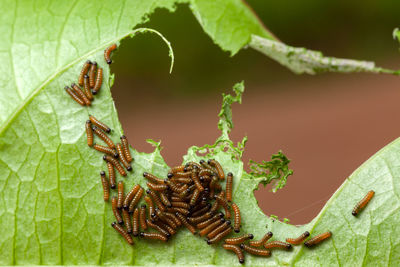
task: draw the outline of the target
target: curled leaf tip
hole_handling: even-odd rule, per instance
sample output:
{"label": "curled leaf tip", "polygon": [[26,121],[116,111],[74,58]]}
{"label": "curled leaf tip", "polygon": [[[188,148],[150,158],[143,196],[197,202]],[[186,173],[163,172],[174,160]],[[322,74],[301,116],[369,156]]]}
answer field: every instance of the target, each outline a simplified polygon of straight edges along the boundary
{"label": "curled leaf tip", "polygon": [[169,51],[169,56],[171,60],[170,64],[170,68],[169,72],[172,73],[173,68],[174,64],[174,53],[171,44],[161,33],[156,30],[149,28],[138,28],[133,31],[131,35],[132,37],[137,33],[144,33],[148,32],[153,33],[159,36],[165,43],[168,47]]}
{"label": "curled leaf tip", "polygon": [[262,163],[258,163],[250,159],[249,166],[251,170],[250,174],[256,177],[262,177],[266,178],[261,182],[265,185],[269,184],[274,180],[276,180],[275,187],[271,190],[274,192],[284,187],[287,181],[288,176],[293,175],[293,170],[289,169],[289,165],[290,161],[280,150],[278,153],[271,156],[271,161],[262,161]]}

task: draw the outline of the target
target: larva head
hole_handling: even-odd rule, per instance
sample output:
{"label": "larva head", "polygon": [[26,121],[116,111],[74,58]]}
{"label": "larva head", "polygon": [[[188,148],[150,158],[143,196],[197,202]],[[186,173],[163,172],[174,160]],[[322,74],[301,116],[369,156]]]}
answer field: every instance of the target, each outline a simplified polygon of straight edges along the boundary
{"label": "larva head", "polygon": [[200,164],[204,164],[205,162],[205,160],[203,159],[199,161]]}
{"label": "larva head", "polygon": [[119,158],[119,153],[115,152],[113,156],[115,158]]}
{"label": "larva head", "polygon": [[173,176],[173,174],[172,173],[168,173],[167,176],[168,178],[172,178]]}
{"label": "larva head", "polygon": [[306,231],[302,234],[306,237],[310,236],[310,233],[307,231]]}
{"label": "larva head", "polygon": [[105,171],[101,171],[100,174],[102,177],[105,177],[106,173],[105,175]]}
{"label": "larva head", "polygon": [[130,164],[127,168],[128,171],[132,171],[132,168]]}
{"label": "larva head", "polygon": [[147,172],[143,172],[143,177],[145,177],[149,174]]}
{"label": "larva head", "polygon": [[251,239],[255,238],[254,237],[254,235],[252,234],[248,234],[248,238]]}
{"label": "larva head", "polygon": [[244,244],[243,243],[238,246],[242,249],[244,249]]}

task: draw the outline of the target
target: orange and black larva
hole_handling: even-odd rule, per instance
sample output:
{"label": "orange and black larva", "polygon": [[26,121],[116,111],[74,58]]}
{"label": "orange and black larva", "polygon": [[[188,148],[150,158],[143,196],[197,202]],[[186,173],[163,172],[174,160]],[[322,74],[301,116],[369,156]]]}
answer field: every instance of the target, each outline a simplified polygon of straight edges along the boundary
{"label": "orange and black larva", "polygon": [[98,120],[98,119],[91,115],[89,115],[89,119],[92,123],[94,125],[103,130],[104,132],[109,133],[111,132],[111,128],[104,123]]}
{"label": "orange and black larva", "polygon": [[204,191],[204,188],[200,182],[198,174],[198,170],[199,171],[197,167],[195,165],[192,171],[191,176],[191,177],[198,191],[200,192]]}
{"label": "orange and black larva", "polygon": [[177,226],[181,226],[182,225],[182,221],[177,217],[175,213],[171,213],[168,211],[164,212],[164,214],[169,218],[174,221]]}
{"label": "orange and black larva", "polygon": [[91,65],[92,64],[90,60],[87,60],[84,64],[79,75],[78,79],[78,83],[81,87],[84,83],[84,78],[86,74],[87,76],[87,73]]}
{"label": "orange and black larva", "polygon": [[241,248],[235,245],[225,244],[222,246],[225,250],[229,250],[232,251],[237,255],[239,263],[243,264],[245,261],[244,255],[241,249],[239,249]]}
{"label": "orange and black larva", "polygon": [[[216,201],[218,201],[220,205],[224,208],[225,212],[225,217],[229,219],[230,217],[231,219],[231,215],[229,205],[226,200],[226,199],[223,198],[218,195],[216,197]],[[239,216],[240,218],[240,214],[239,212]]]}
{"label": "orange and black larva", "polygon": [[206,213],[200,216],[194,217],[189,217],[187,218],[191,223],[196,224],[197,224],[206,220],[212,217],[213,215],[213,213],[209,212]]}
{"label": "orange and black larva", "polygon": [[264,248],[269,249],[276,249],[274,248],[281,249],[290,250],[292,247],[292,245],[288,243],[280,241],[270,241],[272,242],[268,242],[264,243]]}
{"label": "orange and black larva", "polygon": [[110,58],[111,52],[115,50],[117,47],[117,46],[115,43],[105,49],[104,51],[104,55],[105,61],[108,63],[106,64],[111,64],[112,62],[112,60]]}
{"label": "orange and black larva", "polygon": [[85,124],[85,128],[87,137],[87,143],[89,147],[93,146],[93,131],[91,127],[92,127],[91,122],[90,120],[87,120]]}
{"label": "orange and black larva", "polygon": [[189,209],[190,205],[187,203],[180,200],[178,201],[171,201],[171,205],[172,207],[176,207],[180,208]]}
{"label": "orange and black larva", "polygon": [[225,175],[222,167],[219,162],[213,159],[209,159],[211,160],[208,160],[208,164],[209,164],[214,167],[216,168],[219,179],[223,180],[225,179]]}
{"label": "orange and black larva", "polygon": [[362,200],[357,203],[352,212],[353,217],[354,216],[357,216],[360,211],[366,207],[366,206],[370,201],[374,195],[376,193],[372,190],[370,190]]}
{"label": "orange and black larva", "polygon": [[165,242],[169,239],[164,235],[157,233],[151,233],[141,232],[140,235],[140,237],[147,239],[158,240]]}
{"label": "orange and black larva", "polygon": [[116,148],[115,147],[115,145],[113,141],[101,130],[98,127],[94,126],[92,128],[94,133],[100,138],[112,149]]}
{"label": "orange and black larva", "polygon": [[198,200],[200,196],[200,192],[198,188],[197,187],[194,191],[190,200],[190,206],[192,206],[193,207],[196,203]]}
{"label": "orange and black larva", "polygon": [[269,250],[258,249],[247,245],[245,244],[240,244],[240,248],[249,253],[255,255],[260,256],[267,257],[271,256],[271,251]]}
{"label": "orange and black larva", "polygon": [[100,173],[101,181],[103,189],[103,197],[104,201],[108,201],[109,199],[109,187],[108,183],[106,179],[106,175],[104,171],[101,171]]}
{"label": "orange and black larva", "polygon": [[92,101],[94,98],[92,92],[90,88],[89,80],[89,76],[88,75],[84,75],[84,79],[83,86],[84,92],[86,95],[88,99]]}
{"label": "orange and black larva", "polygon": [[232,202],[232,193],[233,179],[233,175],[230,171],[227,175],[226,184],[226,190],[225,188],[226,194],[226,199],[228,202]]}
{"label": "orange and black larva", "polygon": [[95,84],[95,79],[97,67],[97,62],[92,62],[92,63],[89,69],[89,83],[91,88],[93,88]]}
{"label": "orange and black larva", "polygon": [[134,197],[139,190],[140,188],[140,184],[139,186],[138,184],[134,186],[128,193],[125,197],[123,204],[123,208],[126,209],[130,208],[129,207],[130,202],[131,202]]}
{"label": "orange and black larva", "polygon": [[118,184],[118,196],[117,207],[118,209],[122,209],[123,205],[124,197],[124,183],[121,181],[119,181]]}
{"label": "orange and black larva", "polygon": [[168,209],[171,212],[178,212],[186,216],[190,214],[188,213],[190,213],[188,209],[175,207],[172,207]]}
{"label": "orange and black larva", "polygon": [[221,241],[221,240],[232,232],[232,228],[230,227],[227,228],[222,232],[218,234],[214,237],[210,239],[207,239],[207,243],[208,245],[217,243]]}
{"label": "orange and black larva", "polygon": [[71,87],[77,96],[78,94],[79,96],[79,98],[82,99],[86,106],[90,106],[91,105],[91,101],[88,99],[86,95],[79,86],[74,83],[73,84],[72,82]]}
{"label": "orange and black larva", "polygon": [[210,210],[211,206],[210,202],[209,204],[208,202],[204,207],[198,210],[191,213],[191,216],[194,217],[200,216],[204,214]]}
{"label": "orange and black larva", "polygon": [[122,146],[124,153],[124,155],[126,159],[129,163],[132,162],[133,159],[130,153],[129,147],[129,143],[127,137],[124,135],[123,134],[120,138]]}
{"label": "orange and black larva", "polygon": [[146,230],[147,229],[147,225],[146,220],[147,220],[146,213],[146,205],[142,204],[144,205],[141,205],[139,217],[140,227],[142,230]]}
{"label": "orange and black larva", "polygon": [[113,149],[107,146],[105,146],[99,145],[95,143],[93,146],[94,149],[100,152],[113,156],[114,158],[118,158],[119,157],[119,153],[118,153]]}
{"label": "orange and black larva", "polygon": [[[219,213],[204,221],[197,224],[196,227],[200,229],[206,228],[207,227],[213,223],[215,223],[217,221],[222,219],[224,215],[222,214],[224,213]],[[222,221],[218,223],[222,223],[224,221]],[[207,234],[206,232],[205,234]]]}
{"label": "orange and black larva", "polygon": [[93,95],[96,95],[99,91],[101,87],[103,79],[103,70],[102,68],[98,68],[97,71],[95,83],[94,87],[92,91]]}
{"label": "orange and black larva", "polygon": [[260,240],[254,241],[250,241],[249,244],[250,246],[255,247],[260,247],[264,245],[273,235],[273,233],[271,232],[267,232]]}
{"label": "orange and black larva", "polygon": [[299,236],[300,237],[294,238],[286,238],[286,242],[291,244],[294,245],[298,245],[302,243],[309,237],[310,233],[307,231],[306,231]]}
{"label": "orange and black larva", "polygon": [[164,212],[165,208],[157,194],[153,191],[149,189],[147,190],[146,191],[146,192],[151,198],[153,202],[158,208],[159,209]]}
{"label": "orange and black larva", "polygon": [[129,212],[125,209],[122,209],[122,215],[125,226],[127,230],[127,233],[130,234],[131,234],[133,230],[132,229],[132,223],[131,221]]}
{"label": "orange and black larva", "polygon": [[185,216],[178,212],[176,212],[176,215],[182,223],[192,234],[196,234],[196,230],[195,227],[188,222]]}
{"label": "orange and black larva", "polygon": [[207,234],[208,239],[213,238],[222,232],[226,229],[231,228],[231,222],[228,220],[225,221],[225,222],[221,224],[210,232],[210,233]]}
{"label": "orange and black larva", "polygon": [[111,224],[113,228],[123,236],[130,245],[133,245],[134,243],[132,238],[120,225],[115,222],[114,222]]}
{"label": "orange and black larva", "polygon": [[132,220],[132,232],[133,236],[138,236],[139,232],[139,209],[136,207],[133,213]]}
{"label": "orange and black larva", "polygon": [[155,224],[166,230],[170,235],[171,236],[176,234],[176,230],[167,224],[160,220],[159,220],[155,222]]}
{"label": "orange and black larva", "polygon": [[148,206],[149,214],[150,217],[154,212],[154,204],[151,198],[149,197],[151,196],[146,195],[144,198],[144,199],[146,202]]}
{"label": "orange and black larva", "polygon": [[142,197],[143,193],[144,193],[144,189],[140,187],[138,191],[133,198],[129,205],[129,209],[128,207],[129,213],[132,213]]}
{"label": "orange and black larva", "polygon": [[230,244],[237,245],[242,243],[250,239],[252,239],[254,238],[253,234],[246,234],[238,237],[225,239],[224,241],[226,244]]}
{"label": "orange and black larva", "polygon": [[64,89],[66,90],[66,91],[72,98],[73,99],[79,104],[82,106],[85,106],[85,102],[69,87],[67,86],[66,85]]}
{"label": "orange and black larva", "polygon": [[311,239],[308,240],[303,244],[307,247],[312,247],[331,237],[332,233],[330,231],[326,231],[328,232],[323,233],[311,238]]}
{"label": "orange and black larva", "polygon": [[114,158],[108,155],[104,155],[103,157],[103,161],[104,160],[113,164],[113,166],[117,169],[120,174],[120,175],[125,176],[128,174],[126,172],[120,164],[119,161],[118,161]]}
{"label": "orange and black larva", "polygon": [[172,235],[165,229],[161,226],[155,223],[154,223],[150,220],[146,220],[147,225],[151,228],[155,229],[157,231],[161,234],[167,237],[168,238]]}
{"label": "orange and black larva", "polygon": [[155,213],[153,213],[151,217],[152,217],[153,220],[161,219],[164,222],[176,230],[177,226],[174,221],[169,218],[170,217],[165,216],[164,212],[163,212],[157,208],[155,209]]}
{"label": "orange and black larva", "polygon": [[181,166],[178,166],[171,168],[172,169],[168,172],[171,173],[173,173],[171,174],[179,172],[183,172],[185,167],[184,165],[179,165]]}
{"label": "orange and black larva", "polygon": [[117,143],[116,147],[117,151],[120,156],[119,157],[120,160],[124,166],[128,171],[132,171],[132,168],[128,161],[126,160],[124,154],[121,144]]}
{"label": "orange and black larva", "polygon": [[116,178],[113,164],[107,161],[107,166],[109,175],[109,179],[110,187],[113,189],[115,189],[116,185]]}
{"label": "orange and black larva", "polygon": [[240,232],[241,224],[241,217],[240,210],[237,204],[233,203],[232,204],[232,208],[234,212],[234,230],[237,234],[238,233]]}
{"label": "orange and black larva", "polygon": [[154,191],[160,192],[164,191],[168,189],[168,186],[164,184],[156,184],[149,182],[148,181],[147,185],[149,188],[150,189]]}
{"label": "orange and black larva", "polygon": [[159,192],[159,195],[160,199],[164,205],[168,208],[172,207],[172,205],[168,198],[168,196],[162,192]]}
{"label": "orange and black larva", "polygon": [[112,210],[115,217],[118,223],[118,224],[123,225],[123,220],[119,212],[118,208],[117,204],[118,206],[118,201],[116,197],[113,197],[111,203],[112,201]]}
{"label": "orange and black larva", "polygon": [[151,182],[157,184],[165,184],[164,180],[157,177],[149,173],[145,172],[143,173],[143,177],[144,177],[150,181]]}

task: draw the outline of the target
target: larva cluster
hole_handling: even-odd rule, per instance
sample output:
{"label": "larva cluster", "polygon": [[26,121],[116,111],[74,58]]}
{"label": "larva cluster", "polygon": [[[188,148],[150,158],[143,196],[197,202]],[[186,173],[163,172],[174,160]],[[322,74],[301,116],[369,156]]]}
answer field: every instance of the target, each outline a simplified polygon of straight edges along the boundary
{"label": "larva cluster", "polygon": [[[125,196],[123,181],[116,181],[115,168],[121,176],[127,176],[127,171],[132,171],[131,163],[133,159],[130,153],[128,140],[124,135],[120,137],[121,143],[115,144],[108,135],[112,132],[111,128],[91,115],[85,124],[88,146],[102,153],[107,165],[109,180],[104,171],[100,172],[101,183],[103,187],[103,198],[107,203],[111,196],[112,208],[116,221],[110,225],[121,234],[130,245],[134,244],[134,237],[165,242],[171,239],[179,229],[185,227],[193,234],[205,238],[207,245],[216,245],[223,241],[222,247],[226,250],[233,252],[237,255],[239,263],[245,263],[245,253],[263,257],[270,257],[273,249],[289,250],[294,246],[303,244],[307,247],[315,246],[331,237],[333,233],[329,231],[310,237],[310,233],[306,231],[294,238],[286,238],[286,242],[275,240],[269,241],[273,236],[273,232],[268,232],[257,241],[252,241],[254,234],[246,233],[231,237],[234,232],[240,233],[242,220],[239,207],[233,200],[233,189],[234,175],[230,171],[226,176],[221,164],[214,159],[204,160],[198,162],[189,162],[184,165],[173,167],[167,175],[166,179],[157,177],[150,173],[144,171],[143,176],[147,181],[147,190],[135,184]],[[78,80],[79,85],[84,86],[83,90],[75,84],[65,88],[72,98],[81,105],[90,105],[94,95],[99,91],[102,81],[102,68],[97,69],[97,63],[88,61],[84,65]],[[352,214],[356,216],[365,208],[375,194],[372,190],[353,208]],[[104,50],[104,56],[107,63],[111,64],[110,53],[117,48],[115,44]],[[94,142],[95,135],[106,144],[101,145]],[[117,189],[118,184],[118,191],[117,197],[111,195],[110,189]],[[221,182],[225,183],[225,187],[221,186]],[[142,204],[142,196],[146,204]]]}
{"label": "larva cluster", "polygon": [[[71,87],[65,85],[65,90],[71,97],[74,100],[79,104],[83,106],[90,106],[92,101],[94,100],[94,96],[100,91],[103,79],[103,69],[98,66],[97,62],[93,61],[87,60],[83,65],[78,77],[78,84],[74,83],[71,84]],[[104,50],[104,57],[107,63],[107,64],[111,64],[110,53],[118,47],[114,44]]]}

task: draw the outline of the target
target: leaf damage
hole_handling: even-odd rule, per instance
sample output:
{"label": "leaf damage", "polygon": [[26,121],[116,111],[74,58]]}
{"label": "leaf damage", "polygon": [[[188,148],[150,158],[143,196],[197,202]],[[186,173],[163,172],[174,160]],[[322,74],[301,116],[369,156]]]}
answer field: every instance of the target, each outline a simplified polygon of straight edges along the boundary
{"label": "leaf damage", "polygon": [[264,177],[261,181],[264,186],[270,183],[274,180],[276,180],[274,187],[271,191],[275,192],[279,189],[283,188],[286,184],[288,176],[293,175],[293,170],[289,169],[289,165],[290,161],[280,150],[277,154],[273,154],[270,161],[262,161],[262,163],[258,163],[250,159],[249,166],[251,170],[250,174],[255,177],[259,178],[260,177]]}

